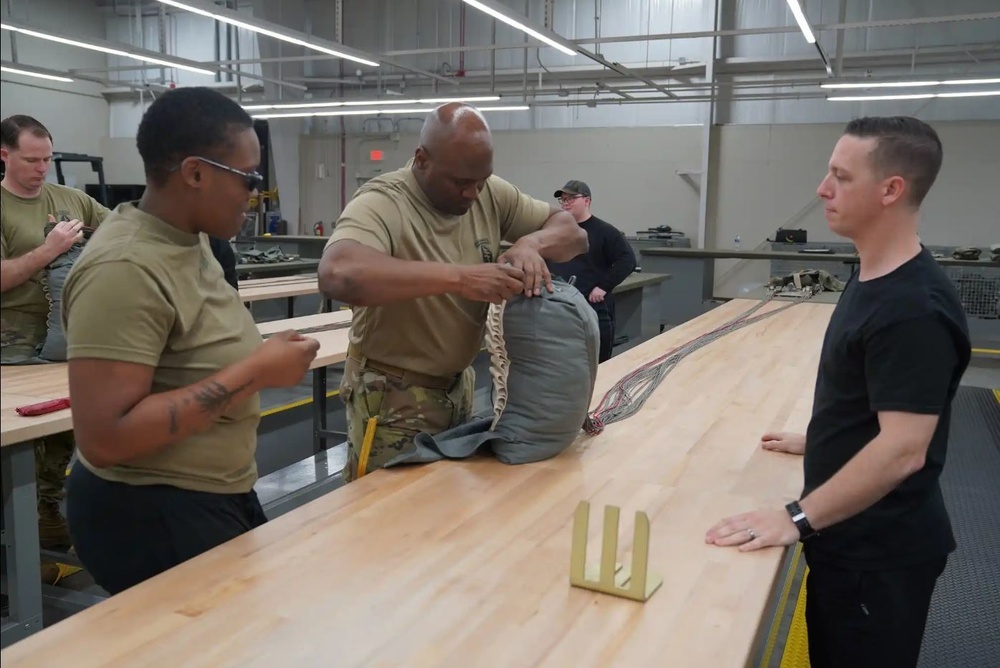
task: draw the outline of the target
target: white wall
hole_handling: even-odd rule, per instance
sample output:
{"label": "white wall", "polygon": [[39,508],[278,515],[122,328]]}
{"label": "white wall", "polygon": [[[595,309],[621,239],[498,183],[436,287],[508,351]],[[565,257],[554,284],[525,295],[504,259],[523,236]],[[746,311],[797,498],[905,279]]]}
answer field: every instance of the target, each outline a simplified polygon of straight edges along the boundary
{"label": "white wall", "polygon": [[[639,129],[569,130],[538,132],[495,132],[494,172],[535,197],[554,204],[552,193],[570,179],[581,179],[589,184],[594,194],[593,212],[628,233],[658,225],[668,224],[691,235],[697,234],[698,194],[694,187],[677,175],[677,171],[697,171],[700,164],[700,129],[693,127],[664,127]],[[302,140],[301,163],[303,220],[309,223],[322,220],[328,225],[337,218],[340,203],[339,136],[307,135]],[[397,142],[384,135],[370,138],[349,137],[347,143],[347,193],[351,196],[360,181],[401,166],[412,156],[417,143],[416,134],[403,134]],[[368,159],[370,149],[382,149],[385,153],[382,163],[373,163]],[[329,174],[321,179],[316,176],[321,162]]]}
{"label": "white wall", "polygon": [[[741,247],[748,250],[765,244],[780,226],[805,229],[811,242],[843,241],[829,230],[815,191],[826,172],[830,152],[843,131],[843,124],[816,124],[812,125],[724,126],[715,129],[720,157],[711,170],[715,185],[709,213],[710,247],[731,248],[736,236],[741,236]],[[944,162],[939,177],[922,205],[921,238],[928,245],[985,246],[1000,242],[1000,216],[993,195],[1000,181],[1000,123],[984,122],[934,122],[944,147]],[[716,260],[716,296],[737,297],[746,290],[754,290],[768,279],[769,262]]]}
{"label": "white wall", "polygon": [[[821,206],[809,207],[800,218],[793,218],[818,200],[815,191],[826,172],[829,156],[843,129],[841,124],[811,125],[727,126],[716,128],[719,145],[719,160],[713,171],[716,187],[710,218],[715,235],[708,245],[729,248],[735,236],[740,235],[744,247],[753,247],[771,237],[778,227],[792,221],[794,226],[808,231],[810,241],[832,241],[837,238],[828,230]],[[934,123],[944,146],[944,165],[922,208],[921,236],[926,243],[934,245],[987,245],[1000,242],[1000,222],[995,193],[1000,181],[1000,123],[971,121]]]}
{"label": "white wall", "polygon": [[[0,89],[0,116],[26,114],[35,117],[53,133],[55,151],[101,155],[102,139],[107,137],[109,120],[108,105],[100,94],[102,85],[85,82],[62,83],[4,73]],[[62,32],[72,25],[72,32],[80,37],[105,38],[103,19],[90,0],[32,0],[13,3],[14,13],[9,16],[10,20]],[[18,62],[28,65],[62,71],[106,66],[106,58],[103,54],[18,34],[15,38]],[[97,183],[96,176],[89,166],[65,165],[67,184],[82,188],[87,183]],[[11,60],[11,31],[2,31],[2,59]],[[8,19],[5,2],[3,17]],[[55,180],[55,170],[50,177]]]}
{"label": "white wall", "polygon": [[[495,131],[495,172],[537,198],[552,202],[552,192],[572,177],[587,181],[594,193],[594,213],[629,233],[666,223],[696,239],[700,175],[692,175],[690,184],[677,171],[698,171],[701,157],[701,129],[692,127],[649,128],[526,132]],[[837,241],[828,228],[815,190],[826,172],[829,156],[844,127],[839,124],[724,126],[712,128],[718,150],[709,175],[711,182],[707,248],[730,248],[738,235],[744,250],[762,246],[780,226],[806,229],[811,242]],[[1000,180],[1000,123],[974,122],[935,122],[946,152],[942,170],[923,206],[921,238],[930,245],[971,245],[983,247],[1000,241],[1000,216],[995,193]],[[341,208],[340,137],[333,134],[303,135],[300,141],[302,219],[307,227],[321,219],[328,234]],[[387,134],[348,138],[346,154],[348,199],[363,180],[404,165],[417,145],[415,134],[403,134],[396,141]],[[768,279],[766,262],[717,261],[716,266],[716,293],[735,297],[742,288],[755,288]],[[385,158],[380,164],[369,160],[370,149],[383,149]]]}
{"label": "white wall", "polygon": [[[545,200],[570,177],[586,181],[594,191],[594,212],[629,233],[665,223],[694,237],[697,232],[698,197],[701,175],[691,175],[692,184],[676,173],[701,169],[701,129],[696,127],[663,127],[659,128],[550,130],[542,132],[494,132],[495,172],[532,194]],[[781,225],[805,228],[811,240],[833,241],[814,193],[825,172],[832,149],[843,130],[843,124],[813,124],[809,125],[723,126],[712,129],[719,154],[712,170],[707,247],[729,247],[737,235],[745,248],[763,243]],[[1000,177],[1000,124],[983,121],[934,123],[946,150],[941,175],[924,204],[923,238],[929,244],[981,245],[1000,242],[1000,216],[994,199]],[[339,135],[303,135],[300,153],[302,214],[306,221],[335,221],[340,206]],[[407,133],[394,142],[388,134],[347,138],[347,197],[351,196],[360,181],[403,165],[416,148],[416,135]],[[381,164],[368,160],[369,149],[385,151]],[[321,162],[325,171],[323,179],[316,177]]]}

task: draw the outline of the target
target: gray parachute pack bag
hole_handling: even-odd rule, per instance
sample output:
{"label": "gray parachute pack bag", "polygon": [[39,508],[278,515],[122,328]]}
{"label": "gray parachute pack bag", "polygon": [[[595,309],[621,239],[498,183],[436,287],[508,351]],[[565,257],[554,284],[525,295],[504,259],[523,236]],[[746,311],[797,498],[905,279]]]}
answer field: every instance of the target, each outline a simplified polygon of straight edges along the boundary
{"label": "gray parachute pack bag", "polygon": [[[73,244],[70,249],[59,256],[45,267],[42,286],[49,302],[49,311],[47,319],[47,334],[45,340],[39,347],[37,355],[42,361],[55,362],[65,362],[67,357],[67,344],[61,316],[61,307],[62,291],[69,273],[95,229],[90,227],[83,227],[83,240]],[[45,236],[49,234],[56,224],[48,223],[45,227]]]}
{"label": "gray parachute pack bag", "polygon": [[485,448],[506,464],[524,464],[552,458],[570,446],[581,432],[592,400],[598,367],[600,336],[597,315],[580,291],[562,279],[553,276],[553,293],[543,289],[541,296],[529,298],[517,296],[502,304],[491,306],[488,313],[485,340],[490,355],[493,396],[493,414],[473,420],[435,435],[420,433],[415,438],[416,450],[392,460],[386,466],[466,458]]}

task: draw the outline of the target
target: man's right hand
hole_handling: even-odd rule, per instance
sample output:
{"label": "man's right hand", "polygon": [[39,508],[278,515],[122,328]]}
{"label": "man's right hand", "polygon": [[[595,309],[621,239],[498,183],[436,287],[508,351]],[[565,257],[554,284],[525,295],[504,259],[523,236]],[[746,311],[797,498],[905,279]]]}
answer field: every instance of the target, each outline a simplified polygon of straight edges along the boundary
{"label": "man's right hand", "polygon": [[301,382],[318,352],[320,345],[316,339],[305,337],[293,330],[288,330],[273,335],[255,352],[251,359],[256,368],[260,383],[263,387],[293,387]]}
{"label": "man's right hand", "polygon": [[761,441],[761,448],[768,450],[798,455],[803,455],[805,451],[806,441],[806,435],[788,432],[765,433]]}
{"label": "man's right hand", "polygon": [[83,240],[83,223],[79,220],[62,221],[57,223],[53,215],[49,213],[48,217],[49,223],[55,223],[55,227],[45,236],[44,247],[54,259],[67,251],[76,243]]}
{"label": "man's right hand", "polygon": [[524,282],[525,274],[523,270],[510,265],[494,263],[486,263],[478,265],[469,265],[461,267],[460,284],[457,293],[468,300],[499,303],[523,292],[525,288]]}

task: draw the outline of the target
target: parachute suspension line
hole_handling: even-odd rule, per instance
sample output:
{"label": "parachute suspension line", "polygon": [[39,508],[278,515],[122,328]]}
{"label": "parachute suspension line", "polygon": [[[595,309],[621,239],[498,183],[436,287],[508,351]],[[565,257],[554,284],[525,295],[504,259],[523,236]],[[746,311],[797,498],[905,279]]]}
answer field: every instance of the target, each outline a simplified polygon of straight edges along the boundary
{"label": "parachute suspension line", "polygon": [[686,357],[730,333],[761,321],[784,311],[800,302],[794,301],[763,314],[753,315],[773,300],[777,293],[771,292],[766,297],[743,313],[717,328],[690,341],[639,367],[618,381],[605,395],[596,409],[590,413],[583,427],[586,433],[593,435],[601,433],[606,425],[626,419],[635,415],[671,371]]}

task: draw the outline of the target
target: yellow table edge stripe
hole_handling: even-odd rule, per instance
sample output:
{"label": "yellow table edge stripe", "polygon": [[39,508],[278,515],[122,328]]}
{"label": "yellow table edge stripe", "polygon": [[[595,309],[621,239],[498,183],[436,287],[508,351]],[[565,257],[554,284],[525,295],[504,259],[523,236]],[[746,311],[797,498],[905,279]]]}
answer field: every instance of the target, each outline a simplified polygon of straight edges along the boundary
{"label": "yellow table edge stripe", "polygon": [[798,567],[801,556],[802,544],[798,543],[795,548],[794,553],[789,565],[770,631],[760,665],[765,668],[770,665],[771,658],[777,641],[777,636],[780,630],[781,623],[787,603],[795,573]]}

